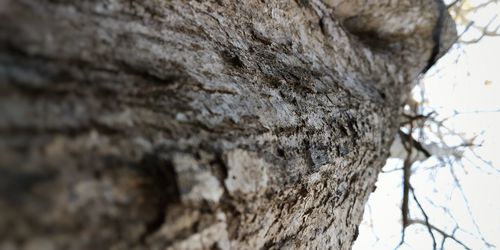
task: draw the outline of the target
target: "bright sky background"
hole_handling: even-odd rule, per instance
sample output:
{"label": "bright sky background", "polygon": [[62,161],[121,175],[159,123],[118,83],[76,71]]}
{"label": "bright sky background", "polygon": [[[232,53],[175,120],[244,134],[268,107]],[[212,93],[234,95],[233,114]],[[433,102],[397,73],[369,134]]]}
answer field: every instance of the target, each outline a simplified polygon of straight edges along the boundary
{"label": "bright sky background", "polygon": [[[500,37],[485,37],[479,43],[455,48],[439,62],[424,80],[427,104],[439,113],[439,118],[449,117],[456,111],[464,114],[455,116],[447,122],[447,126],[459,132],[468,138],[474,135],[479,135],[477,142],[482,142],[482,147],[476,148],[475,152],[485,159],[492,162],[493,168],[486,165],[469,152],[465,154],[463,167],[456,164],[453,167],[465,192],[472,215],[485,239],[500,249]],[[456,187],[448,167],[430,171],[421,171],[437,162],[431,158],[417,166],[417,170],[411,181],[421,202],[426,210],[432,223],[450,233],[454,229],[455,221],[444,214],[442,208],[432,206],[430,202],[449,208],[455,219],[463,229],[474,235],[459,231],[456,236],[473,249],[487,249],[477,237],[479,235],[460,192]],[[399,243],[401,236],[401,223],[402,171],[380,174],[376,190],[371,196],[361,225],[358,239],[354,245],[353,250],[380,249],[394,249]],[[406,243],[398,249],[432,249],[432,241],[424,226],[414,225],[407,228]],[[495,15],[500,15],[500,3],[497,2],[473,17],[479,23],[486,23]],[[403,165],[400,160],[390,159],[384,169],[389,170]],[[448,239],[444,249],[464,249]],[[413,217],[423,218],[414,204],[411,208]],[[439,248],[440,237],[437,238]]]}

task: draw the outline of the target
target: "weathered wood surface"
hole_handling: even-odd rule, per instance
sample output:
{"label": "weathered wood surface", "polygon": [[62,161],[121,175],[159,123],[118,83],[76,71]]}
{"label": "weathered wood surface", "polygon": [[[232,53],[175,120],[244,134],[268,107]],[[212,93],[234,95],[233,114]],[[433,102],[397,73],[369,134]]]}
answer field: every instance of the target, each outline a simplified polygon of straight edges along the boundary
{"label": "weathered wood surface", "polygon": [[410,1],[330,1],[310,0],[284,1],[248,1],[88,0],[0,0],[0,249],[219,249],[320,248],[349,249],[356,237],[365,202],[388,155],[388,148],[397,130],[400,109],[415,79],[428,64],[435,48],[441,48],[439,55],[449,46],[455,35],[453,24],[446,12],[442,28],[436,29],[439,18],[439,4],[432,0]]}

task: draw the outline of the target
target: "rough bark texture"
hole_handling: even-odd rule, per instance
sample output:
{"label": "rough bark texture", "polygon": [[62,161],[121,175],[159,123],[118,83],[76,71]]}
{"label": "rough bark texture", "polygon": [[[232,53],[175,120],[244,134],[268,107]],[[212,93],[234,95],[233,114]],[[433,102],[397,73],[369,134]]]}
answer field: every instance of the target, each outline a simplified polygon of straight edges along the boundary
{"label": "rough bark texture", "polygon": [[415,79],[429,63],[433,53],[449,46],[455,35],[453,24],[445,11],[439,28],[440,3],[432,0],[411,1],[365,0],[230,1],[108,0],[0,0],[0,249],[242,249],[315,248],[349,249],[356,238],[365,203],[388,153],[388,149],[397,129],[400,109]]}

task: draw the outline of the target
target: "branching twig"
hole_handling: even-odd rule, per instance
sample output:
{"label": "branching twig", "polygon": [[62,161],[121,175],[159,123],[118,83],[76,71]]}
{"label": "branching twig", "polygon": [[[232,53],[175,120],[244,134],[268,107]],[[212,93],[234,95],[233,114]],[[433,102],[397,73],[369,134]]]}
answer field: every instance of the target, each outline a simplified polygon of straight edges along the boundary
{"label": "branching twig", "polygon": [[[429,223],[429,219],[427,214],[418,200],[416,196],[413,188],[411,188],[411,192],[414,200],[421,211],[423,215],[425,220],[424,221],[430,235],[432,239],[433,243],[433,249],[436,250],[436,240],[434,234],[433,235],[431,224]],[[410,223],[412,220],[409,219],[408,222]]]}
{"label": "branching twig", "polygon": [[464,243],[455,237],[454,234],[449,234],[447,233],[443,230],[433,225],[434,224],[426,223],[425,221],[421,220],[410,220],[411,224],[418,224],[423,225],[427,227],[429,227],[433,230],[439,233],[442,237],[451,239],[457,243],[457,244],[461,245],[464,249],[471,250],[471,248],[469,247]]}
{"label": "branching twig", "polygon": [[450,173],[454,180],[456,186],[459,190],[462,198],[467,209],[467,211],[476,230],[484,244],[488,247],[494,247],[494,245],[488,242],[484,237],[472,213],[472,210],[469,204],[469,202],[461,184],[452,167],[450,166],[449,171],[450,169]]}

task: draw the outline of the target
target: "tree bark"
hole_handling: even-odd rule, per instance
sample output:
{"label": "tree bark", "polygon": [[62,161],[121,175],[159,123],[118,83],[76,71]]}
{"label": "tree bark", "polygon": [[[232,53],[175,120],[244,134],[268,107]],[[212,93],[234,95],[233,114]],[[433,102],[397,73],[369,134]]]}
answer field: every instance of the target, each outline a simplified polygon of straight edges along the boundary
{"label": "tree bark", "polygon": [[314,248],[349,249],[356,237],[364,206],[388,154],[389,147],[398,129],[400,111],[418,75],[450,46],[456,35],[453,23],[440,1],[334,0],[259,1],[105,0],[0,0],[0,242],[0,249],[243,249]]}

